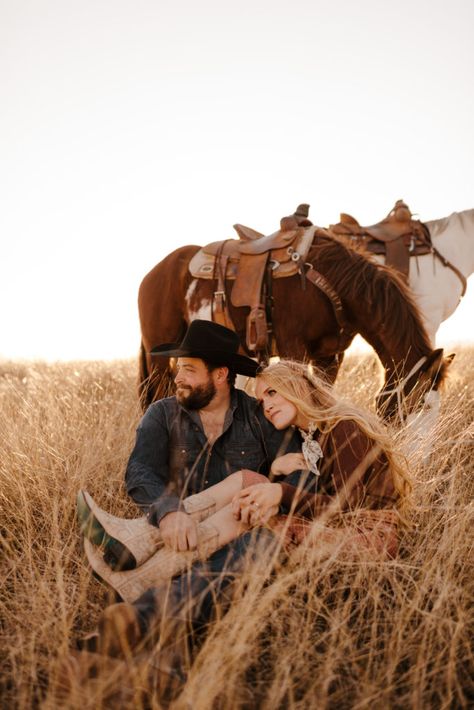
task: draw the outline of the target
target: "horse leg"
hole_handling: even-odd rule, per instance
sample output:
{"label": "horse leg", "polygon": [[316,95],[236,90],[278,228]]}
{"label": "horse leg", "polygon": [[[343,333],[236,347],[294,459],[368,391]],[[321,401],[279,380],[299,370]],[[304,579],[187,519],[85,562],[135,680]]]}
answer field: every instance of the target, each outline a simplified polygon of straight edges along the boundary
{"label": "horse leg", "polygon": [[199,248],[192,245],[175,250],[149,272],[141,282],[138,295],[138,306],[142,339],[142,346],[140,362],[140,383],[139,387],[141,402],[144,409],[155,400],[172,394],[173,375],[168,358],[151,356],[152,347],[165,343],[177,343],[181,341],[187,327],[186,298],[192,278],[188,270],[189,260]]}
{"label": "horse leg", "polygon": [[144,412],[151,402],[149,394],[149,373],[145,349],[142,340],[140,346],[139,361],[138,384],[138,391],[140,403]]}
{"label": "horse leg", "polygon": [[321,357],[315,356],[312,360],[313,365],[322,371],[320,374],[331,383],[334,383],[344,358],[344,351],[327,357]]}
{"label": "horse leg", "polygon": [[168,361],[166,358],[156,358],[153,360],[151,356],[146,353],[145,347],[142,340],[140,347],[138,387],[139,398],[142,410],[145,411],[151,403],[159,399],[169,396],[173,393],[173,373]]}

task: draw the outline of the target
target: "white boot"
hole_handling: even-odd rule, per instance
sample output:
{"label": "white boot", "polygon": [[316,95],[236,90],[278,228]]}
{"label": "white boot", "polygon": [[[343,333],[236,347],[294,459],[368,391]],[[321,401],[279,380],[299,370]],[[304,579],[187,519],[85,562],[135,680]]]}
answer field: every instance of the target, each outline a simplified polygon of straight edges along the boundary
{"label": "white boot", "polygon": [[[111,515],[100,508],[86,491],[79,491],[77,498],[77,512],[81,527],[81,531],[88,540],[104,550],[104,561],[114,570],[131,570],[141,565],[153,555],[162,544],[161,531],[155,526],[150,524],[145,516],[134,519],[126,519]],[[190,496],[183,501],[185,512],[192,516],[195,520],[200,521],[208,517],[215,512],[216,505],[214,500],[208,493],[204,492]]]}
{"label": "white boot", "polygon": [[176,552],[164,545],[158,550],[145,562],[136,568],[126,571],[114,571],[107,565],[99,551],[88,539],[84,539],[84,546],[87,558],[97,576],[110,585],[120,596],[124,602],[132,603],[140,597],[147,589],[161,585],[185,570],[197,559],[205,559],[221,546],[218,529],[208,522],[200,522],[198,526],[198,549],[184,552]]}

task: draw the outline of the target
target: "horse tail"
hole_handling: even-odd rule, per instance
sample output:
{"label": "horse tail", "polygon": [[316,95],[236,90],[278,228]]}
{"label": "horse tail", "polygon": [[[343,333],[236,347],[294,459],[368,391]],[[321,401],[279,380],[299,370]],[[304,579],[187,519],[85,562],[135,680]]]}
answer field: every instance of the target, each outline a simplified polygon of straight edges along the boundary
{"label": "horse tail", "polygon": [[143,341],[140,344],[139,363],[138,394],[143,412],[151,402],[149,388],[149,374],[146,353]]}

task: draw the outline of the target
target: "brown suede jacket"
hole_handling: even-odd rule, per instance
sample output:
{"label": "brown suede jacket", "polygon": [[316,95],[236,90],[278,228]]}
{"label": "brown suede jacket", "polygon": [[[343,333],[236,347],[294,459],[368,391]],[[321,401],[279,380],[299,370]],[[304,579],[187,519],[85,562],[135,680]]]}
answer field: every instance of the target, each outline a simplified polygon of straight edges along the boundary
{"label": "brown suede jacket", "polygon": [[[292,511],[297,515],[315,519],[332,505],[336,506],[338,512],[349,512],[361,508],[375,510],[386,509],[394,509],[398,498],[387,458],[377,445],[365,435],[354,421],[340,421],[328,434],[317,433],[316,438],[321,446],[323,457],[317,464],[321,475],[318,477],[311,473],[306,475],[305,491],[301,490],[304,474],[299,472],[286,477],[281,483],[283,489],[282,508],[286,512]],[[307,477],[314,477],[313,481]]]}

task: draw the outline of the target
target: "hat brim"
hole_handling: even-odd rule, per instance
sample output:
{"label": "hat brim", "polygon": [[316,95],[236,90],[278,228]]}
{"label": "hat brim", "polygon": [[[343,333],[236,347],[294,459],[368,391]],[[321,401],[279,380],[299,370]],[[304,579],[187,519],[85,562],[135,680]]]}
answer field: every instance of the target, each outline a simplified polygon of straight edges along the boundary
{"label": "hat brim", "polygon": [[151,354],[155,356],[174,357],[192,357],[202,359],[212,364],[228,366],[237,374],[255,378],[259,366],[258,362],[246,356],[238,354],[215,350],[188,349],[180,347],[180,344],[172,343],[157,346],[151,350]]}

